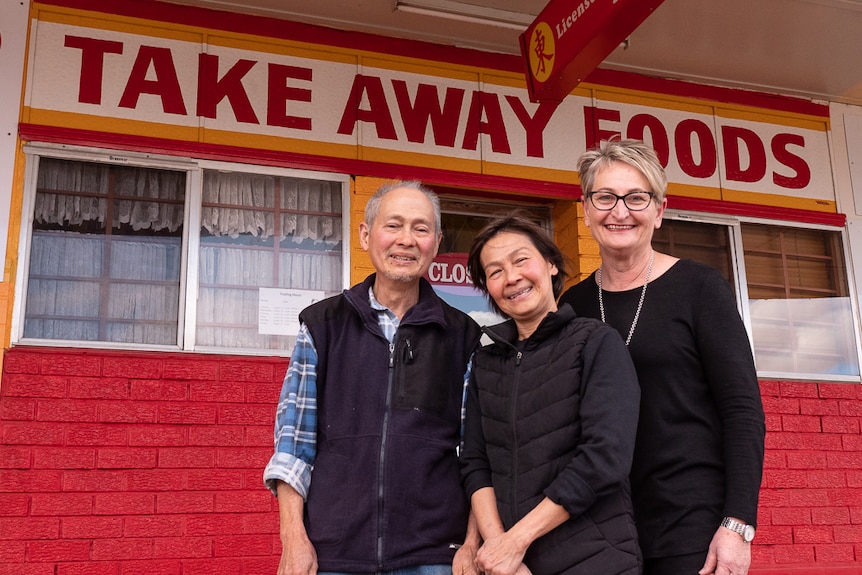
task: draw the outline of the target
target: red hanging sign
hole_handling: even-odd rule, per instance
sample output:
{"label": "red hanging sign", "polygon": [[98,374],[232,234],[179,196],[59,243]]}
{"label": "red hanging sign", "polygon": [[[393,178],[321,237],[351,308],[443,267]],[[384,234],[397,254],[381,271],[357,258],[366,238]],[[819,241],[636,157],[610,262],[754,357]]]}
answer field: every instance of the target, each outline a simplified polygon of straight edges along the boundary
{"label": "red hanging sign", "polygon": [[550,100],[561,101],[660,5],[664,0],[551,0],[533,22],[520,37],[521,50],[527,65],[527,81],[530,98],[534,101]]}

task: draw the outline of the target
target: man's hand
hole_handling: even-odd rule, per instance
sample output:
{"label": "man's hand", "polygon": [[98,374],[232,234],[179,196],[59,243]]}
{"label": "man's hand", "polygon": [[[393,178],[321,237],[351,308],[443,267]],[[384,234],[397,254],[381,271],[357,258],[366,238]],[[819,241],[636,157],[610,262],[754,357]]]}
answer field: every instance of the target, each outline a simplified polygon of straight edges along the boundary
{"label": "man's hand", "polygon": [[282,552],[278,568],[277,575],[316,575],[318,569],[316,552],[307,537],[301,538],[292,536],[286,540],[282,537]]}
{"label": "man's hand", "polygon": [[475,545],[465,543],[455,553],[452,564],[452,569],[453,575],[480,575],[476,565],[475,560],[478,549]]}
{"label": "man's hand", "polygon": [[747,575],[751,561],[751,554],[750,543],[746,543],[740,535],[724,527],[719,527],[712,539],[704,566],[698,573],[702,575]]}
{"label": "man's hand", "polygon": [[280,537],[282,545],[282,551],[278,568],[277,575],[317,575],[318,568],[316,552],[308,537],[302,518],[303,514],[304,501],[297,491],[283,482],[278,482],[277,489],[280,523]]}

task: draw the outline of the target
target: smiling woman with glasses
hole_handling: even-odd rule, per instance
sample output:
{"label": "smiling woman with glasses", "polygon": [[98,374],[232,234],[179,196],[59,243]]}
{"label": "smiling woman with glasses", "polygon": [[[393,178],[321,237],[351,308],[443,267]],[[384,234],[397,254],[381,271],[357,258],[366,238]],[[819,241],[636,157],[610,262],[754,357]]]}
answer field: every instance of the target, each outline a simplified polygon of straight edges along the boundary
{"label": "smiling woman with glasses", "polygon": [[581,155],[578,168],[585,199],[583,206],[584,221],[598,245],[602,263],[592,275],[563,294],[558,304],[561,309],[570,304],[577,317],[599,318],[621,333],[638,373],[641,396],[636,446],[630,477],[636,524],[644,557],[643,575],[685,575],[697,573],[731,573],[742,575],[748,573],[762,470],[765,428],[760,392],[749,342],[732,289],[718,270],[653,250],[652,241],[667,206],[665,173],[653,148],[638,140],[611,140]]}
{"label": "smiling woman with glasses", "polygon": [[590,201],[597,210],[608,211],[613,210],[616,206],[618,201],[622,200],[627,208],[632,211],[642,211],[648,207],[653,197],[653,193],[645,191],[636,191],[628,193],[624,195],[617,195],[613,193],[604,191],[598,191],[588,194]]}

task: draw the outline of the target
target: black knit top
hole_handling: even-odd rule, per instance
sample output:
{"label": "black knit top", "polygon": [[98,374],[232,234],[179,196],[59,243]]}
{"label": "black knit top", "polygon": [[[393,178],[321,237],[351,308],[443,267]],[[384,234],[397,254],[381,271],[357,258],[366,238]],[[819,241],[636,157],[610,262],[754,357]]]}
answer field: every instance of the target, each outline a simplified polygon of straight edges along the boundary
{"label": "black knit top", "polygon": [[[689,260],[680,260],[661,276],[649,284],[641,314],[629,346],[641,388],[641,410],[631,480],[640,543],[645,557],[660,557],[705,551],[724,516],[732,516],[755,524],[763,461],[765,427],[760,392],[749,342],[731,288],[717,270]],[[621,292],[602,292],[607,322],[625,336],[630,330],[642,288]],[[594,275],[568,290],[560,300],[571,305],[579,315],[600,318],[597,287]]]}

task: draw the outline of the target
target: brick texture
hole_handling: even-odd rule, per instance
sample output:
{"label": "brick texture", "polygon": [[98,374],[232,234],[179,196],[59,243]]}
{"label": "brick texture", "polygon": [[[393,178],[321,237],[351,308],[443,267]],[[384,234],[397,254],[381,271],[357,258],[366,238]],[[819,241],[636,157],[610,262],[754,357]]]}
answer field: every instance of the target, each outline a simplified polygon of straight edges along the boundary
{"label": "brick texture", "polygon": [[[280,550],[277,509],[270,494],[262,487],[261,474],[271,448],[272,419],[288,359],[272,358],[15,347],[4,353],[0,401],[0,575],[169,575],[275,573]],[[859,385],[765,381],[760,384],[767,418],[766,458],[756,540],[752,548],[752,575],[862,575],[862,389]]]}
{"label": "brick texture", "polygon": [[862,462],[862,390],[858,384],[839,384],[770,381],[761,383],[761,392],[767,417],[766,460],[760,497],[757,537],[753,546],[751,575],[862,575],[862,512],[862,485],[854,481]]}
{"label": "brick texture", "polygon": [[0,397],[0,575],[166,575],[274,573],[279,559],[278,516],[272,498],[262,485],[262,468],[269,456],[275,407],[288,360],[284,358],[245,358],[198,355],[15,347],[4,353]]}

